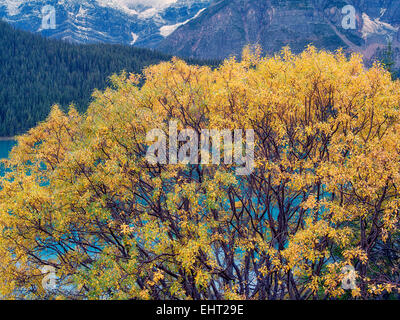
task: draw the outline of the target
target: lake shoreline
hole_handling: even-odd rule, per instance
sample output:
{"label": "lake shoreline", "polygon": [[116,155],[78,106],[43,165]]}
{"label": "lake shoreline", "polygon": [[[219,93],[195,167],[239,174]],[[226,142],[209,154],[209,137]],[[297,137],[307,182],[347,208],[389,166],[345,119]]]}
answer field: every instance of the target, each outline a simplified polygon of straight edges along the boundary
{"label": "lake shoreline", "polygon": [[[17,143],[12,137],[0,137],[0,161],[8,158],[11,150]],[[4,173],[3,168],[0,164],[0,178]]]}
{"label": "lake shoreline", "polygon": [[16,137],[0,137],[0,141],[12,141],[16,140]]}

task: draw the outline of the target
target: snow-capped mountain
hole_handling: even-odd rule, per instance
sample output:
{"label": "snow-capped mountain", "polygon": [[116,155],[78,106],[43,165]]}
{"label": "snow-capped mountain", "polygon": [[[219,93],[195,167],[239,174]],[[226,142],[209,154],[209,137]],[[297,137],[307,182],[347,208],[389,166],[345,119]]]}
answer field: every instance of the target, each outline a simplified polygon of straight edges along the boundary
{"label": "snow-capped mountain", "polygon": [[[393,45],[397,67],[400,67],[400,0],[160,0],[0,0],[0,17],[18,28],[39,33],[49,37],[60,38],[80,43],[100,42],[126,44],[159,49],[164,52],[187,57],[220,59],[233,55],[239,55],[246,44],[260,44],[266,53],[272,54],[280,51],[283,46],[288,45],[296,52],[302,51],[310,42],[318,47],[333,50],[342,47],[350,52],[361,52],[369,62],[381,55],[389,40]],[[354,28],[343,28],[343,20],[351,12],[343,11],[348,5],[354,9]]]}
{"label": "snow-capped mountain", "polygon": [[84,43],[100,42],[119,43],[148,47],[154,47],[162,40],[180,26],[188,22],[199,14],[203,10],[208,7],[214,0],[27,0],[0,0],[0,18],[21,29],[33,32],[38,32],[48,37],[65,39],[73,42]]}

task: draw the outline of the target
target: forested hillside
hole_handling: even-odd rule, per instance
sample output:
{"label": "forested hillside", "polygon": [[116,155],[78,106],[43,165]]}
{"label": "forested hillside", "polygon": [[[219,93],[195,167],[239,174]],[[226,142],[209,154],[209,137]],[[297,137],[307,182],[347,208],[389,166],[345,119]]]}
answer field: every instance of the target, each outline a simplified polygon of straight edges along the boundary
{"label": "forested hillside", "polygon": [[78,110],[83,111],[87,106],[94,88],[102,89],[106,86],[108,77],[123,70],[140,73],[144,66],[154,64],[162,60],[169,60],[170,56],[158,53],[151,50],[134,48],[129,46],[100,44],[92,45],[80,45],[72,44],[59,40],[50,40],[27,32],[16,30],[8,24],[0,21],[0,136],[11,136],[22,133],[34,126],[48,115],[51,105],[58,103],[64,107],[68,106],[71,102],[75,103]]}

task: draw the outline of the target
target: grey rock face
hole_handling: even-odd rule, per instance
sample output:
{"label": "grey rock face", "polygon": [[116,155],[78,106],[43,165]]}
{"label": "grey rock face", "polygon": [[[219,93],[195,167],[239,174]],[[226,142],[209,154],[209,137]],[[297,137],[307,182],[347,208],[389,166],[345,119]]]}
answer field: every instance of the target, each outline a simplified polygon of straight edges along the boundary
{"label": "grey rock face", "polygon": [[[300,52],[310,43],[319,48],[334,50],[341,47],[348,51],[362,52],[368,60],[375,55],[377,48],[386,46],[390,38],[395,47],[399,46],[400,8],[400,0],[355,0],[349,1],[335,0],[224,0],[212,5],[199,16],[180,28],[160,43],[158,49],[171,53],[189,57],[203,58],[205,57],[224,58],[230,55],[240,55],[243,46],[248,45],[259,44],[266,53],[272,54],[277,52],[284,46],[289,45],[294,52]],[[355,28],[343,29],[343,21],[348,14],[341,12],[346,5],[352,5],[355,10]]]}

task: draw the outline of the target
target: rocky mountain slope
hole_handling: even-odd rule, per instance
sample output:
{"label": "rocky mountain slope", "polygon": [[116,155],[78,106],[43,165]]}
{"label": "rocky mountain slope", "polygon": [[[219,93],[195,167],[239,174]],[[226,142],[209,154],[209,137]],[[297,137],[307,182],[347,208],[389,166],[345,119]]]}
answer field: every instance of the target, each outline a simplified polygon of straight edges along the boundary
{"label": "rocky mountain slope", "polygon": [[[187,22],[198,14],[212,2],[212,0],[28,0],[0,0],[0,18],[23,30],[40,33],[45,36],[64,39],[80,43],[87,43],[100,42],[126,44],[147,47],[153,47],[180,26]],[[50,11],[41,11],[48,5],[53,6],[55,13],[55,28],[44,28],[42,22],[44,16],[49,16]]]}
{"label": "rocky mountain slope", "polygon": [[[397,67],[400,68],[400,0],[28,0],[0,0],[0,18],[21,29],[40,33],[48,37],[66,39],[73,42],[84,43],[100,42],[126,44],[143,47],[156,48],[164,52],[185,57],[219,59],[234,55],[239,55],[246,44],[259,44],[267,54],[277,53],[284,46],[289,45],[294,52],[301,52],[310,42],[318,47],[333,50],[341,47],[350,52],[361,52],[369,62],[380,56],[390,40],[393,44]],[[54,28],[43,28],[43,8],[47,5],[54,7],[56,20]],[[354,9],[354,27],[348,17],[352,14],[349,5]]]}
{"label": "rocky mountain slope", "polygon": [[[181,27],[160,43],[158,49],[183,56],[194,57],[224,58],[230,55],[239,55],[243,47],[248,44],[260,44],[265,52],[271,54],[276,52],[286,45],[290,45],[293,51],[297,52],[302,51],[307,44],[311,43],[318,47],[332,50],[342,47],[350,51],[361,52],[370,60],[380,54],[387,45],[388,41],[392,41],[399,64],[400,30],[400,0],[262,0],[222,0],[213,4],[197,17]],[[354,27],[348,19],[350,13],[348,4],[354,7]]]}

